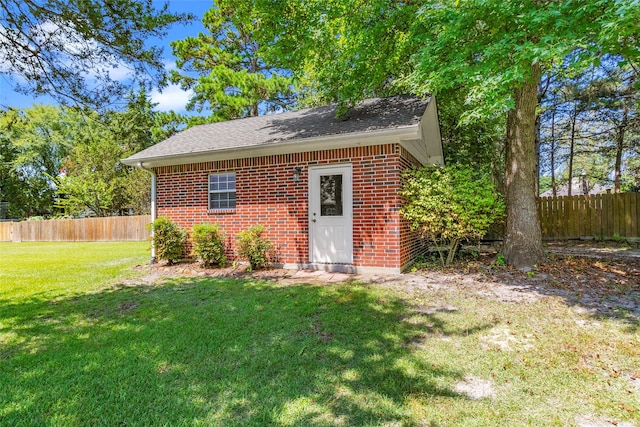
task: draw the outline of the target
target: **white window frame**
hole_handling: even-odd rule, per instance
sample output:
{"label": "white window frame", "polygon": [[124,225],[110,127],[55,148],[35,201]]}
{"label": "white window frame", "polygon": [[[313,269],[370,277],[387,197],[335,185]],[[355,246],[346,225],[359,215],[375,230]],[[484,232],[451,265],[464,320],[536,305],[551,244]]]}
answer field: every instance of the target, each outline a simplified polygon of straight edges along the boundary
{"label": "white window frame", "polygon": [[[236,207],[236,176],[235,172],[225,172],[223,173],[216,173],[208,175],[208,210],[213,211],[234,210]],[[233,206],[223,207],[220,206],[216,207],[212,206],[211,194],[233,194]],[[226,178],[224,182],[226,188],[212,188],[214,183],[212,181],[212,177],[225,177]],[[233,177],[233,188],[229,188],[230,186],[230,182],[229,177]],[[227,204],[232,200],[227,198]],[[218,204],[219,206],[222,200],[218,200]],[[218,178],[218,182],[214,184],[221,184]]]}

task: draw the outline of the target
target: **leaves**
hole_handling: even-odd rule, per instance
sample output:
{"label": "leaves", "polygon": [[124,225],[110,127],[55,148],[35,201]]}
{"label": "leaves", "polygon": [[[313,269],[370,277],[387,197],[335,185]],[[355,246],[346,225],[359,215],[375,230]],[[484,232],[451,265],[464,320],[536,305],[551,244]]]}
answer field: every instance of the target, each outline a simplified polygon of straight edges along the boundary
{"label": "leaves", "polygon": [[501,219],[504,213],[504,205],[488,175],[468,167],[456,166],[448,166],[443,168],[429,167],[407,171],[404,175],[404,183],[400,194],[406,199],[406,203],[400,210],[401,215],[410,222],[412,230],[418,230],[425,237],[439,246],[444,243],[450,244],[450,253],[447,266],[451,261],[460,240],[481,239],[495,221]]}
{"label": "leaves", "polygon": [[236,251],[239,257],[249,261],[252,270],[263,268],[269,263],[269,259],[273,254],[274,246],[268,238],[264,237],[265,227],[261,224],[257,224],[239,232],[237,236]]}
{"label": "leaves", "polygon": [[[165,74],[161,48],[147,46],[145,42],[151,38],[164,36],[167,28],[172,24],[187,22],[192,16],[169,13],[166,5],[156,10],[152,0],[105,2],[94,0],[47,0],[41,1],[3,0],[2,5],[3,28],[0,34],[0,59],[3,64],[0,73],[13,78],[16,90],[29,95],[47,93],[63,104],[78,104],[95,108],[102,108],[123,98],[131,85],[139,84],[144,87],[149,80],[159,83]],[[116,76],[122,73],[127,74],[127,81]]]}
{"label": "leaves", "polygon": [[156,254],[159,260],[166,260],[169,265],[173,264],[181,260],[185,254],[185,247],[187,236],[186,231],[177,224],[165,216],[161,216],[148,226],[152,232],[153,247],[155,248]]}
{"label": "leaves", "polygon": [[276,111],[289,107],[293,101],[291,87],[292,81],[287,72],[267,63],[260,53],[259,44],[253,36],[260,24],[254,10],[247,4],[223,0],[217,2],[213,8],[206,12],[202,22],[209,33],[172,42],[173,53],[178,57],[177,64],[181,71],[171,71],[171,80],[175,83],[179,83],[183,89],[193,89],[193,95],[187,105],[187,109],[196,111],[211,110],[212,114],[208,121],[217,121],[249,116],[256,116],[263,111]]}
{"label": "leaves", "polygon": [[0,112],[0,175],[1,201],[8,202],[9,216],[15,218],[35,215],[52,216],[62,212],[68,215],[95,215],[102,216],[134,213],[139,214],[148,212],[150,199],[149,188],[150,178],[148,173],[121,165],[120,160],[157,142],[174,132],[179,121],[176,116],[155,113],[145,91],[127,96],[128,105],[125,111],[106,111],[99,115],[96,111],[50,106],[38,106],[22,110],[12,109]]}
{"label": "leaves", "polygon": [[203,223],[194,225],[192,230],[193,254],[200,259],[205,266],[216,264],[220,266],[224,266],[226,262],[225,249],[224,242],[225,238],[225,234],[220,228],[218,224]]}
{"label": "leaves", "polygon": [[57,107],[38,105],[26,110],[11,109],[0,112],[0,158],[2,162],[0,166],[0,189],[2,190],[1,201],[8,202],[9,217],[17,218],[36,215],[49,215],[54,212],[55,180],[62,168],[64,160],[74,144],[74,140],[83,122],[80,115],[73,110],[56,108]]}

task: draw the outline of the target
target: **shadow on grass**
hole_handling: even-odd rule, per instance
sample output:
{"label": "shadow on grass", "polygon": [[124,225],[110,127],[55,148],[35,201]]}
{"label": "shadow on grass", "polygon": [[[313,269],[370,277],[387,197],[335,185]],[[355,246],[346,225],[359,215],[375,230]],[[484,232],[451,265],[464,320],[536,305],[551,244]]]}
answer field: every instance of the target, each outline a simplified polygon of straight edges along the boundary
{"label": "shadow on grass", "polygon": [[[530,277],[520,271],[512,274],[520,276],[519,280],[522,285],[517,288],[521,291],[562,298],[567,305],[575,307],[587,313],[596,320],[604,320],[609,319],[621,322],[626,326],[627,332],[634,333],[640,329],[640,263],[634,260],[619,261],[590,259],[586,258],[574,259],[559,257],[558,265],[550,267],[539,274],[534,274]],[[563,274],[554,274],[561,270]]]}
{"label": "shadow on grass", "polygon": [[[413,396],[462,398],[445,386],[464,375],[462,371],[453,371],[429,364],[415,355],[411,342],[426,333],[423,325],[400,321],[409,311],[398,298],[356,285],[318,286],[307,285],[281,286],[248,280],[205,279],[193,281],[172,282],[157,286],[121,287],[61,300],[0,301],[0,333],[7,338],[0,349],[0,425],[166,425],[201,423],[211,425],[373,425],[398,422],[415,424],[406,403]],[[441,315],[431,323],[427,333],[451,335]]]}
{"label": "shadow on grass", "polygon": [[[567,304],[597,320],[613,320],[621,322],[629,333],[637,333],[640,329],[640,262],[635,259],[600,259],[555,255],[547,263],[532,271],[526,272],[507,267],[496,266],[494,256],[485,254],[478,258],[467,257],[459,261],[455,268],[443,273],[444,281],[451,280],[449,272],[454,271],[458,276],[453,279],[454,286],[460,286],[461,279],[463,289],[482,294],[489,298],[508,303],[522,303],[534,300],[539,296],[547,296],[560,298]],[[431,280],[435,279],[441,269],[436,263],[425,264],[424,271]]]}

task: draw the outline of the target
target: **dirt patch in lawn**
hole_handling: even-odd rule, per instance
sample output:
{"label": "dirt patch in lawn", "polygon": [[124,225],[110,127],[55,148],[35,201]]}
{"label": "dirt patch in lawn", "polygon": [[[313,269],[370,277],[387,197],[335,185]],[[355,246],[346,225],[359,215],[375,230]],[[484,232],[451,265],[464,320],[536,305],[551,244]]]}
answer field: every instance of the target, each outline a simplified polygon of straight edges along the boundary
{"label": "dirt patch in lawn", "polygon": [[[580,312],[584,311],[594,315],[623,318],[633,323],[638,323],[640,316],[640,250],[624,245],[586,244],[582,242],[565,242],[547,245],[551,254],[548,261],[527,272],[498,265],[495,248],[486,247],[472,258],[460,260],[453,267],[445,269],[440,268],[426,269],[403,275],[354,275],[301,270],[271,269],[251,271],[244,265],[235,265],[222,268],[206,268],[197,263],[141,265],[135,268],[145,273],[140,277],[128,281],[125,285],[151,285],[171,278],[182,277],[195,277],[230,278],[277,281],[282,284],[329,284],[354,280],[391,286],[408,294],[438,291],[470,292],[484,299],[517,304],[535,302],[546,296],[560,297]],[[597,251],[598,257],[589,257]]]}
{"label": "dirt patch in lawn", "polygon": [[[619,318],[637,324],[640,320],[640,260],[630,259],[598,259],[568,256],[555,256],[546,263],[528,272],[495,265],[495,256],[481,256],[477,259],[460,263],[452,268],[441,270],[426,270],[402,276],[400,290],[409,293],[443,291],[468,292],[489,300],[518,304],[534,302],[548,296],[560,297],[578,312],[587,312],[595,316]],[[382,283],[388,282],[389,278],[373,278],[373,280]]]}
{"label": "dirt patch in lawn", "polygon": [[456,392],[464,395],[471,400],[478,400],[487,398],[491,399],[495,398],[496,394],[494,388],[493,381],[487,380],[470,375],[467,376],[461,381],[457,383],[454,389]]}

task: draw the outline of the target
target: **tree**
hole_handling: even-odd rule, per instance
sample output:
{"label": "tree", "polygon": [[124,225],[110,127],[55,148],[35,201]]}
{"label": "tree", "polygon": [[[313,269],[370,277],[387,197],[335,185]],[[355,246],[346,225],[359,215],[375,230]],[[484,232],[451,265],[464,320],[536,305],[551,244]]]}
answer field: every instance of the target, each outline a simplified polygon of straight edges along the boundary
{"label": "tree", "polygon": [[120,111],[106,111],[100,112],[72,107],[38,106],[22,110],[12,109],[0,112],[0,202],[8,202],[9,216],[19,218],[36,215],[49,216],[64,212],[69,215],[119,215],[148,213],[150,203],[149,185],[151,176],[145,171],[123,165],[120,160],[168,137],[180,127],[176,115],[155,112],[146,92],[142,90],[127,96],[127,108]]}
{"label": "tree", "polygon": [[81,215],[93,215],[101,217],[113,215],[124,209],[127,203],[126,196],[127,181],[126,174],[122,173],[123,167],[117,167],[117,163],[126,151],[115,141],[107,128],[97,122],[85,127],[65,161],[65,172],[56,178],[57,206],[64,210],[65,214],[74,216]]}
{"label": "tree", "polygon": [[200,33],[197,37],[191,37],[171,43],[174,55],[178,58],[177,65],[182,72],[175,70],[171,71],[171,80],[185,89],[192,89],[194,93],[187,105],[187,109],[193,111],[211,110],[212,114],[206,121],[219,121],[248,116],[257,116],[261,110],[274,111],[289,108],[292,104],[291,78],[285,76],[286,72],[267,63],[259,54],[259,45],[253,35],[261,23],[255,17],[249,4],[243,4],[230,0],[216,0],[213,8],[206,12],[202,21],[209,34]]}
{"label": "tree", "polygon": [[490,117],[479,117],[473,121],[461,120],[469,111],[470,107],[465,104],[466,91],[462,88],[441,92],[438,99],[438,113],[445,159],[448,165],[472,166],[478,169],[489,168],[494,183],[502,194],[504,186],[504,139],[506,123],[506,117],[502,115],[497,115]]}
{"label": "tree", "polygon": [[[0,7],[3,26],[0,32],[0,74],[14,78],[14,86],[17,91],[27,94],[49,94],[62,104],[77,104],[102,107],[126,94],[127,86],[152,79],[159,83],[165,75],[161,49],[149,46],[146,42],[149,38],[165,36],[167,27],[175,23],[184,23],[191,19],[190,15],[169,13],[167,4],[157,10],[153,7],[153,0],[133,0],[103,2],[99,0],[0,0]],[[127,82],[115,75],[126,72]]]}
{"label": "tree", "polygon": [[562,181],[568,182],[582,172],[586,173],[588,183],[612,187],[618,192],[622,187],[622,181],[629,182],[627,175],[633,175],[640,128],[640,117],[638,113],[640,94],[635,87],[637,73],[617,57],[604,56],[599,62],[572,76],[561,75],[560,69],[542,100],[542,118],[541,135],[543,151],[544,172],[551,174],[551,186],[555,190],[556,173],[560,175]]}
{"label": "tree", "polygon": [[3,179],[0,185],[3,189],[3,201],[9,202],[9,207],[13,215],[17,217],[39,215],[49,216],[55,212],[55,179],[63,168],[64,160],[72,146],[81,126],[82,120],[73,110],[51,106],[38,105],[25,110],[11,109],[4,111],[0,115],[0,135],[2,135]]}
{"label": "tree", "polygon": [[26,213],[25,209],[28,204],[25,197],[28,190],[25,182],[21,178],[21,174],[13,167],[19,154],[17,147],[11,141],[10,134],[6,131],[4,121],[6,116],[0,116],[0,204],[0,219],[11,218],[22,218]]}
{"label": "tree", "polygon": [[[443,266],[449,266],[453,260],[461,240],[480,240],[495,222],[501,219],[504,213],[504,205],[492,182],[489,174],[471,166],[459,166],[455,165],[441,168],[429,166],[407,171],[404,175],[404,184],[400,193],[406,200],[406,204],[400,209],[400,214],[411,223],[411,230],[418,230],[424,237],[433,242],[440,256]],[[441,246],[448,245],[448,257],[444,259]]]}
{"label": "tree", "polygon": [[338,100],[348,104],[391,87],[421,94],[439,93],[461,87],[468,88],[466,103],[472,107],[462,119],[471,121],[478,117],[507,114],[505,184],[507,215],[504,251],[507,262],[518,267],[528,267],[544,260],[540,226],[535,203],[536,164],[535,149],[535,126],[539,85],[542,73],[573,53],[573,60],[565,67],[576,69],[583,68],[604,54],[617,54],[634,67],[640,55],[637,28],[640,10],[634,0],[562,2],[540,0],[518,1],[514,0],[462,1],[457,0],[408,2],[370,1],[281,1],[260,2],[262,22],[260,40],[267,58],[278,58],[280,65],[300,74],[312,68],[319,88]]}
{"label": "tree", "polygon": [[74,145],[65,159],[65,173],[56,180],[58,198],[57,205],[70,215],[87,214],[100,216],[138,214],[148,213],[150,203],[150,177],[147,172],[123,165],[120,160],[148,147],[169,136],[175,130],[173,126],[165,127],[165,115],[153,111],[154,105],[149,100],[146,91],[142,90],[137,93],[129,93],[127,109],[122,111],[107,111],[100,115],[94,112],[86,111],[83,117],[84,126],[77,136]]}

